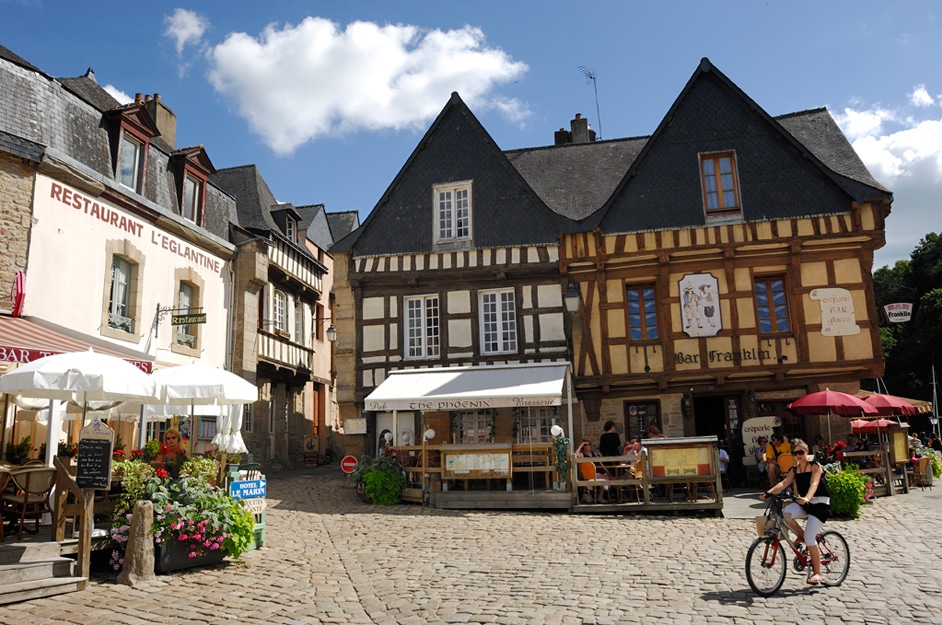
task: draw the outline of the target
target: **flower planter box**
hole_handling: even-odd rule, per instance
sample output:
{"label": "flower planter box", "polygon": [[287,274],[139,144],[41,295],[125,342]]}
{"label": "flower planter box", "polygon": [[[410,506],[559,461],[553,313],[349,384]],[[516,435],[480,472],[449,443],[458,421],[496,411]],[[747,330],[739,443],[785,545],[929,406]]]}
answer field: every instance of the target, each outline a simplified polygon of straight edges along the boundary
{"label": "flower planter box", "polygon": [[166,573],[178,570],[217,564],[221,562],[228,553],[223,549],[215,550],[193,558],[189,557],[190,549],[188,543],[177,540],[171,540],[155,546],[155,568],[158,573]]}

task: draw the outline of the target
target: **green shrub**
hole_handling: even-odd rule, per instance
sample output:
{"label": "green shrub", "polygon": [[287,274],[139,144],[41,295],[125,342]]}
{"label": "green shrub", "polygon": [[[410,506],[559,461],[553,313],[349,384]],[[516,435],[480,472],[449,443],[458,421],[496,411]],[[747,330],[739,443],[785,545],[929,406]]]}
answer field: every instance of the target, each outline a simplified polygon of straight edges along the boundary
{"label": "green shrub", "polygon": [[377,458],[367,457],[361,458],[353,475],[356,480],[364,482],[364,493],[371,503],[378,505],[392,505],[398,503],[400,494],[405,485],[405,475],[402,465],[392,456],[381,456]]}
{"label": "green shrub", "polygon": [[145,462],[149,462],[155,460],[159,451],[160,445],[159,441],[155,440],[150,440],[145,443],[143,450],[144,458],[143,458]]}
{"label": "green shrub", "polygon": [[833,514],[848,516],[855,518],[859,516],[860,508],[865,499],[866,484],[870,479],[858,472],[856,465],[848,464],[843,471],[826,475],[830,495],[830,506]]}
{"label": "green shrub", "polygon": [[180,475],[194,477],[204,482],[215,485],[217,480],[217,471],[218,467],[214,458],[208,456],[202,455],[198,456],[188,457],[184,460],[180,470]]}

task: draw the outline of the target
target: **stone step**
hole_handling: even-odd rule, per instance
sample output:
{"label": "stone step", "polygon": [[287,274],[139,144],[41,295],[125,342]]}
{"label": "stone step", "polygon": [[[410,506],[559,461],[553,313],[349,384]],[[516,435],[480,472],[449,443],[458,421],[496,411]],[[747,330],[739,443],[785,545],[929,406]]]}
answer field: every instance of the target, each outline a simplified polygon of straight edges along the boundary
{"label": "stone step", "polygon": [[0,584],[6,585],[59,577],[71,577],[74,571],[75,561],[68,558],[59,557],[51,560],[0,565]]}
{"label": "stone step", "polygon": [[0,584],[0,605],[13,603],[45,597],[84,590],[87,584],[87,578],[81,577],[62,577],[60,578],[51,578],[8,584]]}
{"label": "stone step", "polygon": [[53,541],[39,542],[14,542],[8,537],[5,543],[0,543],[0,565],[17,563],[42,561],[54,559],[60,557],[60,549],[59,544]]}

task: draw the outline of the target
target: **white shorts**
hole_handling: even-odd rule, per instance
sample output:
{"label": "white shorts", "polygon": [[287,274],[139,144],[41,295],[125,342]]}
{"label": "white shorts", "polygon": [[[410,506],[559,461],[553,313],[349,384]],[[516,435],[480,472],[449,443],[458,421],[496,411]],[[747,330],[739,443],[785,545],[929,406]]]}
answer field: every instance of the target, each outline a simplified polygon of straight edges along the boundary
{"label": "white shorts", "polygon": [[804,541],[807,546],[816,546],[817,542],[816,537],[820,532],[823,526],[823,522],[815,516],[809,514],[799,503],[793,502],[784,508],[783,514],[790,514],[793,519],[807,519],[804,530]]}

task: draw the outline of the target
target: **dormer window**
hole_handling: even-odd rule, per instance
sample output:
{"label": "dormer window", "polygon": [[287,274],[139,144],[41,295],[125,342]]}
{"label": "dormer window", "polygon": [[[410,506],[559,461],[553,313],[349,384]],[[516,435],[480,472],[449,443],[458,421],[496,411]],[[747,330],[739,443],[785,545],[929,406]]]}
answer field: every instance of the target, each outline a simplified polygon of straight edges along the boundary
{"label": "dormer window", "polygon": [[138,193],[141,188],[141,176],[143,169],[143,161],[145,152],[143,143],[128,133],[122,133],[118,159],[119,164],[118,171],[118,182]]}
{"label": "dormer window", "polygon": [[296,222],[290,217],[286,217],[285,224],[285,234],[288,239],[293,242],[297,243],[297,229]]}
{"label": "dormer window", "polygon": [[108,134],[115,180],[123,186],[139,194],[144,194],[147,155],[151,139],[160,134],[142,102],[138,102],[119,107],[105,113],[106,126]]}
{"label": "dormer window", "polygon": [[198,225],[202,225],[204,220],[205,187],[208,177],[216,171],[202,146],[179,149],[171,155],[171,169],[176,180],[177,198],[180,207],[179,213],[184,219]]}
{"label": "dormer window", "polygon": [[183,213],[183,217],[191,222],[196,223],[200,214],[203,194],[203,182],[192,175],[187,175],[184,184]]}
{"label": "dormer window", "polygon": [[433,197],[435,209],[435,243],[441,243],[466,240],[471,240],[471,214],[472,208],[471,181],[442,184],[433,186]]}

